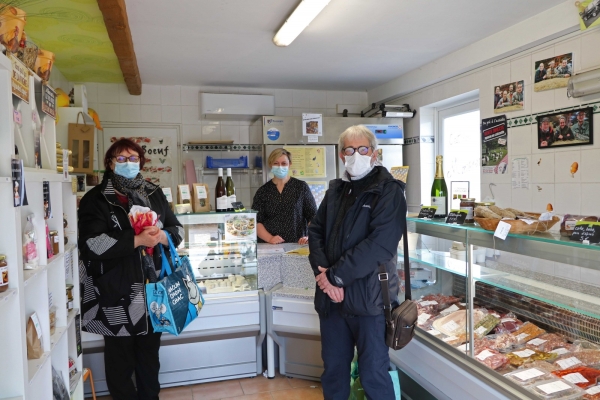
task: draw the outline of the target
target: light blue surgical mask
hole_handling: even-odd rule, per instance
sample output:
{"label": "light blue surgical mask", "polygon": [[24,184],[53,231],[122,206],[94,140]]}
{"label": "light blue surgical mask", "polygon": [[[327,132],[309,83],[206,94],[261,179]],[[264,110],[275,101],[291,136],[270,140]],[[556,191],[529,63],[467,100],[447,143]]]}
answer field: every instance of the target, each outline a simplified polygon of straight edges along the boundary
{"label": "light blue surgical mask", "polygon": [[140,165],[138,161],[137,163],[128,161],[124,163],[115,163],[114,173],[118,175],[122,176],[128,179],[133,179],[138,175],[140,170]]}
{"label": "light blue surgical mask", "polygon": [[271,171],[275,177],[279,178],[280,179],[284,179],[288,174],[288,169],[290,169],[286,166],[273,166],[271,169]]}

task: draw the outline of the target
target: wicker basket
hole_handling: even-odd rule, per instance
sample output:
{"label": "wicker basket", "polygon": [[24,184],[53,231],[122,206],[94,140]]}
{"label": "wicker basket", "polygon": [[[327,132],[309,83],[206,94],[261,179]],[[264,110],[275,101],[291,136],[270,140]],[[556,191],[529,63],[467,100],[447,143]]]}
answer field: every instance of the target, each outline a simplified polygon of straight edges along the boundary
{"label": "wicker basket", "polygon": [[[540,232],[545,232],[560,221],[560,217],[553,216],[552,220],[544,221],[537,221],[531,224],[527,224],[521,220],[501,220],[511,226],[509,233],[524,234],[530,234]],[[495,231],[501,219],[474,217],[475,220],[484,230]],[[528,215],[538,218],[542,214],[536,213],[528,213]]]}

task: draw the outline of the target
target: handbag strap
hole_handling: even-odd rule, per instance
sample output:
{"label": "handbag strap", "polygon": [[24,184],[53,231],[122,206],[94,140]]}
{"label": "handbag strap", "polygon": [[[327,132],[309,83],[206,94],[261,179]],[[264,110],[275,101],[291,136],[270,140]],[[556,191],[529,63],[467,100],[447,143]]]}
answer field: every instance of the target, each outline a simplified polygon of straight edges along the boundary
{"label": "handbag strap", "polygon": [[[178,265],[180,265],[180,259],[175,247],[172,241],[170,233],[168,231],[164,230],[166,236],[168,240],[169,246],[169,252],[171,256],[171,261],[174,268],[177,268]],[[171,263],[167,262],[163,263],[163,267],[161,271],[160,278],[161,279],[166,276],[170,275],[172,272],[171,267]],[[160,245],[159,247],[161,252],[161,255],[164,259],[166,256],[164,249],[165,245]]]}
{"label": "handbag strap", "polygon": [[[382,296],[384,304],[384,310],[386,321],[390,322],[392,319],[391,310],[392,312],[389,290],[389,278],[384,265],[380,263],[378,276],[382,289]],[[404,267],[405,285],[405,300],[411,300],[412,298],[410,282],[410,270],[407,234],[407,224],[406,221],[404,225],[403,238]]]}

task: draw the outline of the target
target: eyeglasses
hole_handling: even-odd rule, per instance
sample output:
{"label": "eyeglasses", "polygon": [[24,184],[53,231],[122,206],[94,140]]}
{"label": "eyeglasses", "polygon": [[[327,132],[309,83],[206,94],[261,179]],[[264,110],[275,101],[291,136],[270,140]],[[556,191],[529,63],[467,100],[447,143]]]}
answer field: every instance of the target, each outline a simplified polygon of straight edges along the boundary
{"label": "eyeglasses", "polygon": [[119,163],[124,163],[127,161],[133,162],[136,163],[140,161],[140,157],[138,156],[133,156],[133,155],[128,157],[119,155],[113,158]]}
{"label": "eyeglasses", "polygon": [[357,150],[360,155],[367,155],[372,146],[359,146],[358,148],[350,147],[346,147],[342,149],[344,155],[348,156],[352,156],[355,152]]}

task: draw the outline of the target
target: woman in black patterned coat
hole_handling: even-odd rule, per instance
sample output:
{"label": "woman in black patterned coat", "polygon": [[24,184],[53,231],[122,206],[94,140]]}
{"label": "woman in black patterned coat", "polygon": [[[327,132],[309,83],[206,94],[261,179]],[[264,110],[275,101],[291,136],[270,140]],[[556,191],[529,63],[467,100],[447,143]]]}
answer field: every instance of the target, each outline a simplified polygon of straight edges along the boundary
{"label": "woman in black patterned coat", "polygon": [[[131,140],[122,139],[115,142],[107,151],[104,161],[106,171],[102,183],[89,191],[81,200],[78,212],[82,322],[82,330],[104,336],[104,357],[107,385],[113,399],[157,399],[160,388],[158,377],[160,365],[158,356],[161,334],[153,331],[147,312],[144,284],[156,280],[162,261],[158,244],[169,245],[165,232],[170,234],[176,247],[183,239],[183,228],[171,210],[161,188],[146,181],[139,172],[145,162],[143,149]],[[136,236],[127,215],[132,205],[150,207],[158,216],[157,226],[150,227]],[[134,370],[136,375],[137,391],[132,380]],[[153,255],[147,255],[146,248],[154,248]]]}

